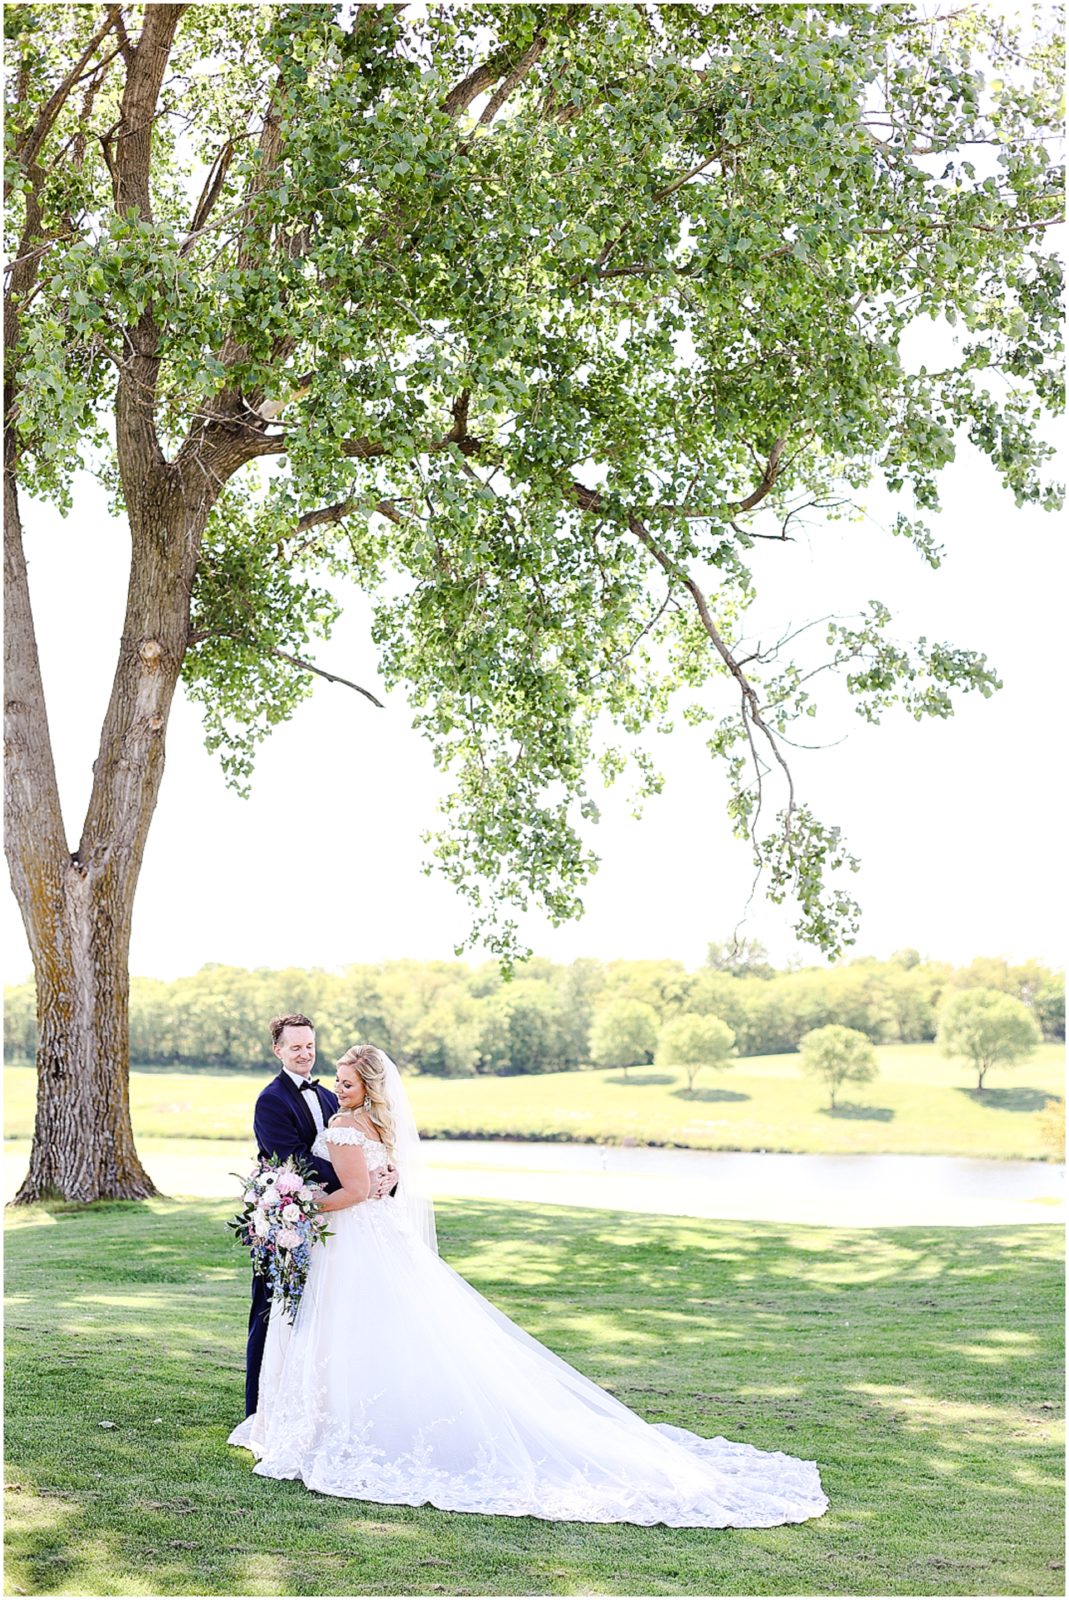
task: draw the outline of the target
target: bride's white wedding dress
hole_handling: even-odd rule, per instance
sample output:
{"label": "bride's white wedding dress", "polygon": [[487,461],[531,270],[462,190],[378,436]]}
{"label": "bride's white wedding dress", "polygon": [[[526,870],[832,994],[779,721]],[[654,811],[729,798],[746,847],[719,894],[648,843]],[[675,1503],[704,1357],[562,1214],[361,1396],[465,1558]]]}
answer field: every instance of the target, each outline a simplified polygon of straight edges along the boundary
{"label": "bride's white wedding dress", "polygon": [[[303,1300],[293,1328],[274,1310],[269,1328],[256,1412],[232,1433],[229,1441],[255,1453],[257,1474],[300,1481],[327,1495],[448,1510],[574,1521],[713,1527],[764,1527],[816,1518],[828,1507],[815,1463],[662,1424],[650,1425],[518,1328],[427,1247],[399,1202],[384,1198],[330,1213],[331,1239],[315,1249]],[[330,1145],[359,1143],[372,1171],[387,1163],[385,1147],[354,1127],[327,1127],[312,1150],[329,1161]]]}

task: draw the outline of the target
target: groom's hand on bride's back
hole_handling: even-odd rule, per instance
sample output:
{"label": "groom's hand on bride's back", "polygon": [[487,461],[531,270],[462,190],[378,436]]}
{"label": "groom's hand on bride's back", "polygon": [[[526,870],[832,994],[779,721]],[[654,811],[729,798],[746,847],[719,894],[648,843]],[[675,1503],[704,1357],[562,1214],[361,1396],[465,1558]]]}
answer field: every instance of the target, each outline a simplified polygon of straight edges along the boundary
{"label": "groom's hand on bride's back", "polygon": [[[399,1178],[398,1170],[394,1166],[389,1166],[369,1175],[369,1191],[368,1198],[380,1198],[393,1192],[397,1185]],[[320,1184],[313,1187],[313,1199],[318,1206],[327,1197],[327,1192]]]}
{"label": "groom's hand on bride's back", "polygon": [[374,1193],[380,1198],[391,1194],[397,1185],[399,1177],[397,1168],[389,1164],[376,1175],[377,1181]]}

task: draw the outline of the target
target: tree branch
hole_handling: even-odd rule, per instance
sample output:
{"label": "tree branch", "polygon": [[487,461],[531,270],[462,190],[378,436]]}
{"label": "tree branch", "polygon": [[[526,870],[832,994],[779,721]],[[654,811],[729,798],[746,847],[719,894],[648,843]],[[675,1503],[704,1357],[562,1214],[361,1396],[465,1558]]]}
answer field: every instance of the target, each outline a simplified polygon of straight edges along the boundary
{"label": "tree branch", "polygon": [[731,508],[731,516],[750,511],[760,504],[772,490],[779,474],[782,453],[787,441],[785,436],[781,436],[774,441],[761,481],[750,494]]}
{"label": "tree branch", "polygon": [[441,103],[441,109],[454,120],[482,93],[500,80],[513,58],[512,46],[504,46],[454,87]]}
{"label": "tree branch", "polygon": [[121,216],[133,206],[141,220],[152,220],[150,181],[152,128],[159,94],[178,23],[188,4],[152,4],[145,8],[143,28],[133,55],[121,104],[116,153],[114,158],[115,176],[114,202],[116,212]]}
{"label": "tree branch", "polygon": [[[355,511],[363,508],[369,513],[379,513],[397,525],[402,524],[406,519],[393,500],[382,499],[370,506],[363,505],[356,496],[306,514],[299,519],[294,529],[295,534],[307,533],[320,526],[339,523]],[[300,554],[312,541],[306,540],[291,552],[291,560]]]}
{"label": "tree branch", "polygon": [[707,169],[715,161],[721,158],[723,151],[717,150],[690,170],[675,179],[652,196],[654,202],[659,203]]}
{"label": "tree branch", "polygon": [[378,709],[384,709],[383,703],[370,691],[358,684],[339,675],[331,673],[311,662],[275,646],[271,646],[243,635],[205,630],[207,631],[190,633],[189,642],[190,648],[209,639],[227,639],[246,646],[284,662],[310,674],[322,677],[329,682],[348,687],[365,697]]}
{"label": "tree branch", "polygon": [[94,67],[78,115],[79,126],[71,144],[74,165],[79,170],[83,169],[87,134],[89,120],[96,97],[108,76],[108,69],[117,56],[123,53],[121,45]]}
{"label": "tree branch", "polygon": [[196,238],[203,229],[220,193],[235,151],[235,140],[229,139],[213,163],[191,219],[189,233],[180,250],[180,255],[185,256],[192,248]]}
{"label": "tree branch", "polygon": [[[593,277],[604,279],[622,276],[644,276],[659,269],[645,264],[636,264],[616,269],[604,270],[605,264],[613,250],[622,242],[630,230],[630,223],[626,223],[619,234],[606,242],[591,268],[573,276],[571,283],[576,285]],[[697,165],[651,195],[651,202],[658,205],[723,156],[724,151],[720,148]],[[659,270],[671,270],[676,275],[686,275],[690,269],[674,269],[663,268]]]}
{"label": "tree branch", "polygon": [[128,35],[120,6],[116,8],[117,13],[115,25],[117,36],[119,40],[119,48],[128,67],[132,66],[134,59],[135,52]]}
{"label": "tree branch", "polygon": [[9,462],[4,467],[5,763],[5,828],[8,857],[16,893],[24,886],[28,895],[19,894],[20,906],[32,906],[31,916],[49,916],[44,887],[69,856],[50,736],[46,701],[35,632],[14,466]]}
{"label": "tree branch", "polygon": [[[784,773],[788,789],[788,801],[784,823],[784,834],[789,837],[795,805],[793,776],[781,751],[776,736],[764,719],[757,694],[738,661],[717,628],[704,593],[694,579],[660,545],[636,513],[628,512],[627,525],[632,534],[642,543],[670,578],[688,591],[694,602],[703,627],[728,670],[735,679],[740,689],[743,725],[749,742],[757,779],[758,803],[749,827],[751,842],[757,847],[756,828],[761,802],[761,765],[753,739],[752,727],[760,730],[768,744],[774,758]],[[572,480],[570,487],[575,500],[582,510],[603,513],[608,509],[601,493]]]}
{"label": "tree branch", "polygon": [[[338,514],[327,516],[322,512],[309,514],[302,518],[298,524],[298,532],[327,521],[340,521],[354,510],[359,508],[359,502],[354,499],[328,510]],[[395,524],[400,526],[406,519],[405,514],[400,511],[395,500],[381,499],[366,509],[371,513],[380,514]]]}
{"label": "tree branch", "polygon": [[[108,8],[104,22],[94,35],[78,60],[44,105],[33,127],[16,147],[16,154],[24,171],[32,167],[70,93],[79,80],[84,69],[101,42],[116,24],[120,14],[120,6],[114,5]],[[10,184],[5,184],[5,199],[10,191]]]}
{"label": "tree branch", "polygon": [[[1011,225],[1001,226],[993,224],[984,224],[967,220],[955,219],[925,223],[918,222],[911,224],[918,236],[924,233],[941,232],[960,227],[979,232],[1000,235],[1008,233],[1025,232],[1033,229],[1042,230],[1049,227],[1064,225],[1064,215],[1044,219],[1026,219]],[[896,237],[900,234],[898,228],[867,228],[860,230],[865,237]]]}
{"label": "tree branch", "polygon": [[[453,406],[454,426],[446,433],[438,438],[417,442],[413,455],[437,453],[455,444],[463,455],[477,455],[483,447],[484,442],[467,431],[468,406],[471,392],[464,390]],[[392,453],[384,441],[365,437],[340,441],[337,447],[342,454],[352,459],[375,459]],[[263,456],[285,454],[290,447],[286,433],[274,435],[263,435],[243,448],[245,460]],[[255,435],[256,430],[251,423],[246,422],[249,433]]]}
{"label": "tree branch", "polygon": [[310,662],[275,647],[265,647],[268,654],[311,674],[317,675],[332,683],[336,683],[350,688],[367,698],[376,708],[383,709],[383,703],[370,691],[352,681],[338,675],[332,674]]}
{"label": "tree branch", "polygon": [[[129,68],[121,104],[116,153],[112,160],[114,207],[120,217],[133,209],[142,220],[152,221],[151,180],[152,131],[159,94],[178,23],[187,6],[154,4],[145,7],[142,31]],[[126,331],[131,352],[122,363],[116,399],[116,434],[120,471],[127,503],[135,507],[156,485],[164,461],[155,426],[156,389],[160,332],[150,302],[134,327]]]}
{"label": "tree branch", "polygon": [[500,86],[494,93],[479,119],[477,126],[488,126],[519,85],[530,73],[543,51],[547,41],[543,34],[537,32],[530,45]]}
{"label": "tree branch", "polygon": [[306,533],[319,526],[340,522],[356,508],[357,502],[355,496],[345,500],[306,514],[299,519],[295,526],[294,533],[299,534]]}

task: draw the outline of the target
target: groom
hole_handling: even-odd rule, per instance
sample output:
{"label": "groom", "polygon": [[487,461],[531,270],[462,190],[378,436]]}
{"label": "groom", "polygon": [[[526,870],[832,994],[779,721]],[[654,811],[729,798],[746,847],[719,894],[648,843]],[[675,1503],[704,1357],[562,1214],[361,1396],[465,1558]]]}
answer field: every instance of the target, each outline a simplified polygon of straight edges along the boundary
{"label": "groom", "polygon": [[[290,1156],[312,1169],[323,1188],[329,1193],[340,1186],[332,1165],[312,1155],[312,1144],[339,1107],[336,1096],[311,1075],[316,1056],[314,1023],[304,1014],[292,1013],[271,1021],[272,1049],[282,1068],[261,1092],[255,1104],[253,1126],[260,1157],[275,1155],[284,1160]],[[247,1346],[245,1406],[247,1416],[256,1412],[260,1376],[270,1308],[270,1282],[254,1274]],[[393,1167],[371,1174],[373,1198],[382,1195],[398,1181]]]}

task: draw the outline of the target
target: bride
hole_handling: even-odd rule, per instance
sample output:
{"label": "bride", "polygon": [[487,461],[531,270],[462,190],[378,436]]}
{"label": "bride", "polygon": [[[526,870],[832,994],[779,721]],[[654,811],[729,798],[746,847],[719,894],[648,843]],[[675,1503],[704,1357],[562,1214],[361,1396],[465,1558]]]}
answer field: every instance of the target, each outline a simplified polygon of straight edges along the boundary
{"label": "bride", "polygon": [[[415,1126],[395,1063],[372,1045],[349,1049],[337,1064],[338,1113],[318,1137],[312,1153],[334,1165],[341,1187],[321,1202],[331,1216],[332,1236],[315,1250],[302,1302],[293,1327],[273,1308],[255,1412],[233,1431],[229,1441],[254,1453],[258,1475],[301,1480],[310,1489],[334,1496],[450,1510],[574,1521],[713,1527],[765,1527],[819,1517],[827,1507],[816,1464],[719,1438],[704,1439],[679,1427],[647,1423],[516,1326],[438,1257],[429,1189]],[[394,1159],[402,1177],[395,1198],[369,1199],[369,1174]]]}

